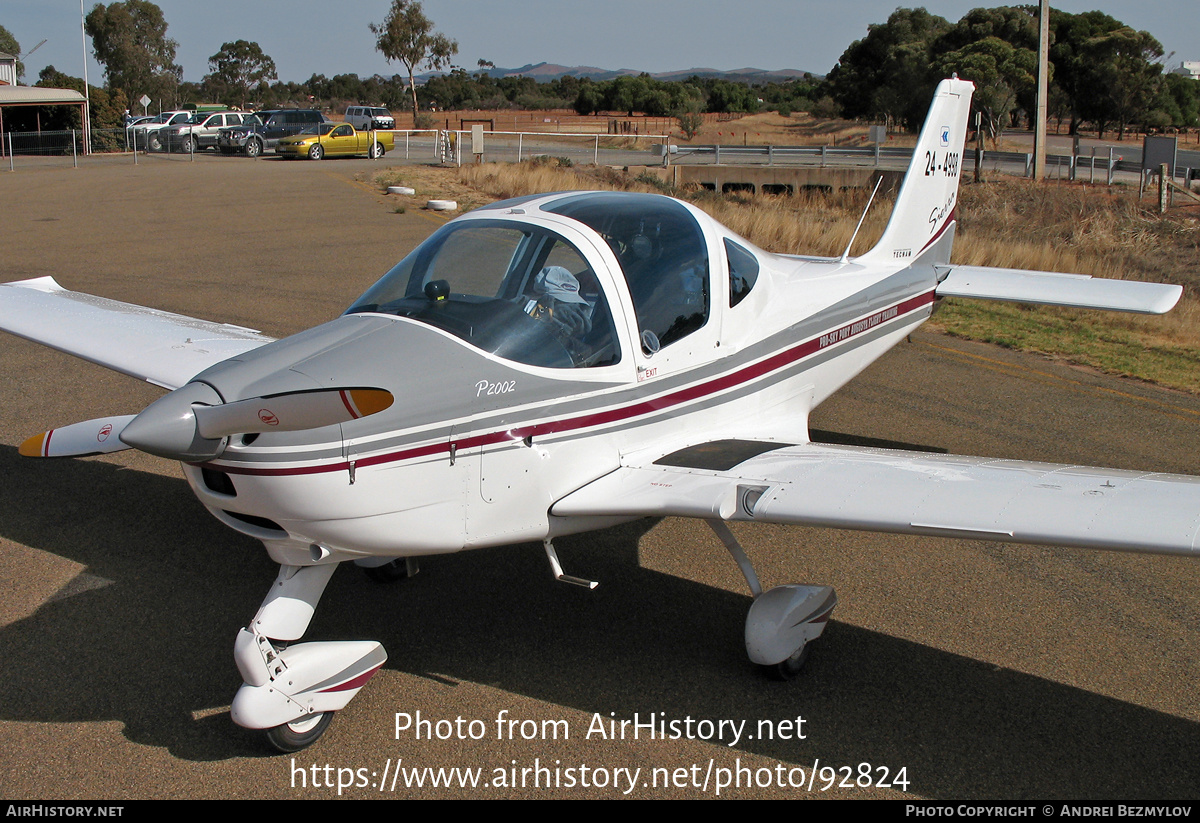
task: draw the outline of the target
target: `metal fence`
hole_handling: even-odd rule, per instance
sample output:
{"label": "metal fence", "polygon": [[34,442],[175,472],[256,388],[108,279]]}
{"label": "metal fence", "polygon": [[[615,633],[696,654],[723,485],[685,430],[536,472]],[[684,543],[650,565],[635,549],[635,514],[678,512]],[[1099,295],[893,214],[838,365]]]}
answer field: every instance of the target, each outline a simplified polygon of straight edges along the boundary
{"label": "metal fence", "polygon": [[[913,149],[885,147],[702,145],[672,144],[669,135],[608,135],[549,132],[483,132],[482,153],[476,155],[471,131],[418,130],[396,130],[392,161],[469,163],[477,159],[501,162],[518,162],[540,155],[561,157],[585,164],[637,165],[710,164],[745,166],[809,166],[834,167],[861,166],[903,168],[910,163]],[[0,157],[6,157],[11,170],[17,157],[70,157],[76,165],[78,154],[128,152],[145,152],[145,134],[129,129],[92,129],[89,148],[85,152],[81,130],[6,133],[0,136]],[[1047,177],[1112,184],[1117,172],[1140,176],[1142,172],[1139,161],[1119,159],[1111,148],[1093,149],[1090,154],[1047,156]],[[984,151],[979,166],[993,172],[1032,177],[1033,157],[1030,153]],[[1186,181],[1200,175],[1200,170],[1177,162],[1174,175]],[[966,148],[963,158],[963,172],[969,174],[977,151]]]}
{"label": "metal fence", "polygon": [[10,132],[3,134],[0,144],[0,157],[75,157],[80,154],[132,151],[134,137],[130,129],[92,129],[90,133],[90,146],[85,150],[83,133],[80,129],[30,132]]}

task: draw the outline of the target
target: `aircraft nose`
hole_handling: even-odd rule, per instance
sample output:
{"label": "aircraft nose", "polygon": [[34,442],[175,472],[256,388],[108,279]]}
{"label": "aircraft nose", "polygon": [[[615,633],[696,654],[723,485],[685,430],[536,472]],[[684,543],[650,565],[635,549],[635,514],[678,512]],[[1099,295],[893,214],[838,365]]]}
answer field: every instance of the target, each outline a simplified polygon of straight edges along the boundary
{"label": "aircraft nose", "polygon": [[216,390],[204,383],[191,383],[155,401],[132,420],[120,434],[121,441],[130,446],[160,456],[187,462],[213,460],[224,451],[227,437],[231,434],[276,431],[300,431],[334,425],[378,413],[391,407],[395,398],[389,391],[376,388],[343,388],[297,391],[250,398],[224,403]]}
{"label": "aircraft nose", "polygon": [[224,438],[212,439],[201,437],[196,422],[196,405],[213,406],[220,405],[223,401],[214,389],[203,383],[190,383],[156,400],[136,416],[120,434],[120,439],[129,446],[158,456],[189,462],[213,459],[223,450]]}

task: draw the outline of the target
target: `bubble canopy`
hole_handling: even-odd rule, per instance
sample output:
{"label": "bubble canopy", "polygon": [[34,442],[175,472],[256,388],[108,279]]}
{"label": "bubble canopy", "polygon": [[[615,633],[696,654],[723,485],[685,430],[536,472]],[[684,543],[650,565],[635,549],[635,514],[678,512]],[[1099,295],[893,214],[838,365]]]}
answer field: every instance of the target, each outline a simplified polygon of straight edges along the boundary
{"label": "bubble canopy", "polygon": [[622,355],[606,297],[588,261],[572,243],[551,229],[509,219],[474,219],[447,224],[396,265],[351,306],[347,313],[376,312],[406,317],[435,326],[484,351],[527,365],[557,368],[589,368],[617,363]]}
{"label": "bubble canopy", "polygon": [[550,227],[508,215],[526,213],[513,207],[528,204],[529,210],[569,218],[611,250],[621,271],[609,284],[627,287],[635,312],[642,351],[649,356],[707,324],[710,312],[709,258],[703,232],[689,209],[671,198],[646,194],[589,192],[568,193],[547,200],[545,195],[513,199],[477,210],[509,213],[502,217],[476,217],[447,224],[409,254],[351,306],[347,313],[375,312],[402,316],[437,327],[482,350],[527,365],[557,368],[585,368],[617,364],[623,354],[602,282],[579,247]]}

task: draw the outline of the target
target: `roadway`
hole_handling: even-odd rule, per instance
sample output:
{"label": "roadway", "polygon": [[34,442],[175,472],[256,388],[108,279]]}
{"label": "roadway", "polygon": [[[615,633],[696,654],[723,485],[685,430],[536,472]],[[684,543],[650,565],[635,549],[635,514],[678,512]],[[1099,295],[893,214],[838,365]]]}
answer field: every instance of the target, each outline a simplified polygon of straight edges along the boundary
{"label": "roadway", "polygon": [[[741,630],[749,598],[733,561],[703,524],[681,520],[643,521],[557,543],[567,572],[601,581],[593,593],[553,582],[538,544],[427,559],[415,579],[380,587],[352,569],[339,569],[322,601],[308,639],[379,639],[391,658],[316,746],[295,756],[269,756],[259,736],[232,725],[227,706],[240,681],[231,656],[234,633],[254,614],[276,571],[259,545],[217,524],[194,500],[175,464],[135,452],[71,461],[29,461],[15,451],[28,435],[79,419],[139,410],[161,391],[5,334],[0,337],[0,582],[0,786],[8,799],[336,798],[338,773],[352,781],[402,765],[502,769],[541,767],[607,769],[663,769],[675,786],[635,788],[633,796],[684,798],[714,794],[710,769],[750,768],[752,780],[824,765],[905,775],[909,796],[950,799],[1194,798],[1200,775],[1200,564],[1187,560],[766,526],[737,527],[766,584],[809,582],[835,585],[841,605],[801,679],[788,685],[765,680],[745,659]],[[284,335],[331,318],[443,219],[417,208],[396,215],[393,202],[355,178],[377,166],[359,160],[295,163],[202,157],[194,163],[148,160],[0,173],[0,219],[5,227],[4,281],[54,274],[66,287]],[[817,410],[811,425],[822,439],[1177,472],[1195,471],[1200,445],[1200,399],[1014,352],[918,332]],[[644,718],[653,711],[668,720],[746,720],[755,739],[711,741],[587,738],[594,720]],[[399,789],[383,797],[615,797],[622,787]],[[396,738],[394,715],[418,713],[426,720],[480,720],[483,740]],[[731,797],[905,797],[899,790],[821,785],[811,792],[775,787],[728,789]],[[538,735],[566,727],[570,739],[495,739],[500,714],[537,723]],[[380,797],[375,789],[354,787],[344,796]],[[778,739],[757,734],[767,720]]]}

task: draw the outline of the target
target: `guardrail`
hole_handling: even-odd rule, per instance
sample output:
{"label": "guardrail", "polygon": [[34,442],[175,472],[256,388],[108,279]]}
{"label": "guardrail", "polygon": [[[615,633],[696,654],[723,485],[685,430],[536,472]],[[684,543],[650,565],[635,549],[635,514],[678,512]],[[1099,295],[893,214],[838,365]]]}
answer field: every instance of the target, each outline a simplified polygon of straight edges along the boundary
{"label": "guardrail", "polygon": [[[670,162],[691,162],[721,164],[773,165],[777,164],[834,165],[907,166],[911,161],[913,149],[896,147],[778,146],[694,145],[670,145],[667,150]],[[1090,182],[1096,182],[1096,173],[1103,173],[1106,184],[1112,184],[1115,172],[1140,174],[1142,169],[1139,161],[1121,159],[1111,147],[1105,154],[1047,155],[1047,176],[1076,180],[1086,171]],[[994,151],[984,151],[979,164],[997,170],[1002,166],[1008,169],[1020,169],[1022,176],[1033,177],[1033,155],[1029,153]],[[1200,170],[1176,164],[1173,175],[1188,180],[1200,176]],[[974,165],[977,149],[967,149],[964,153],[962,168],[969,169]]]}

